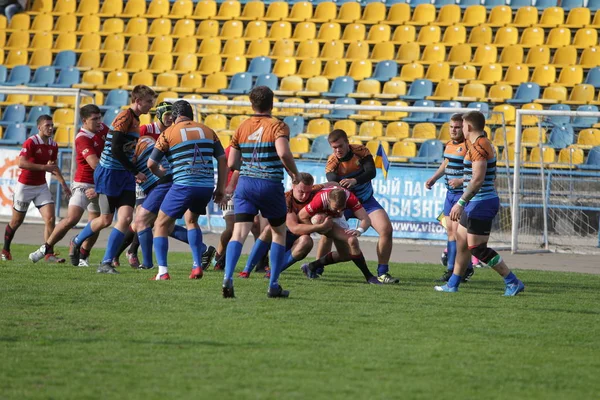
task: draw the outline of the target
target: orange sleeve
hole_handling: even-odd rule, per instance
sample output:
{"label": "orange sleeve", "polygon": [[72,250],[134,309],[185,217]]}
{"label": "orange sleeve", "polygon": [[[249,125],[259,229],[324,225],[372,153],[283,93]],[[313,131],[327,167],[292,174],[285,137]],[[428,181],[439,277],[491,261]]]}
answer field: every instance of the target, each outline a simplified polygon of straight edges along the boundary
{"label": "orange sleeve", "polygon": [[274,129],[274,138],[275,140],[281,137],[285,137],[289,139],[290,134],[288,125],[282,121],[278,121]]}
{"label": "orange sleeve", "polygon": [[325,171],[326,173],[333,172],[337,173],[337,170],[339,165],[339,161],[336,156],[332,154],[333,155],[330,155],[328,159],[325,167]]}
{"label": "orange sleeve", "polygon": [[239,141],[240,133],[240,127],[237,128],[235,132],[230,141],[230,142],[229,146],[238,150],[240,149]]}
{"label": "orange sleeve", "polygon": [[133,117],[132,113],[128,110],[123,110],[125,111],[120,112],[114,120],[111,127],[111,130],[123,133],[128,133],[133,122]]}
{"label": "orange sleeve", "polygon": [[469,147],[470,159],[472,162],[481,161],[486,161],[492,159],[494,156],[494,151],[493,147],[491,143],[487,138],[482,137],[478,139]]}
{"label": "orange sleeve", "polygon": [[362,145],[351,145],[351,149],[353,153],[359,157],[361,159],[362,159],[370,155],[372,155],[371,154],[367,147]]}
{"label": "orange sleeve", "polygon": [[169,150],[170,147],[168,139],[168,136],[171,131],[171,127],[162,133],[161,133],[157,141],[156,140],[155,148],[156,148],[162,152],[165,153]]}

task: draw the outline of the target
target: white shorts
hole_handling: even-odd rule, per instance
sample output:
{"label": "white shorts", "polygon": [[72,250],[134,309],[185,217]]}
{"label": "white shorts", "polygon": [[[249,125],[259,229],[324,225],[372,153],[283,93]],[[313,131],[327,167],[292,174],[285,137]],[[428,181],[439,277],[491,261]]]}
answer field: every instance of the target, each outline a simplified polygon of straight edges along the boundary
{"label": "white shorts", "polygon": [[142,200],[146,198],[146,195],[144,191],[140,185],[136,183],[136,200]]}
{"label": "white shorts", "polygon": [[95,188],[93,184],[77,182],[73,182],[72,187],[71,186],[72,196],[69,201],[69,206],[76,206],[80,208],[89,212],[100,213],[100,209],[98,201],[98,197],[91,200],[86,196],[85,191],[91,188]]}
{"label": "white shorts", "polygon": [[334,218],[333,219],[333,223],[337,224],[339,226],[343,229],[349,229],[349,225],[348,222],[344,216],[340,216],[342,217]]}
{"label": "white shorts", "polygon": [[38,209],[48,204],[54,204],[54,199],[53,199],[47,184],[37,185],[27,185],[17,181],[13,197],[13,208],[19,212],[26,213],[29,208],[30,203],[33,202]]}
{"label": "white shorts", "polygon": [[234,208],[234,203],[233,198],[230,198],[227,203],[225,207],[221,207],[222,211],[222,216],[225,217],[232,215],[235,215]]}

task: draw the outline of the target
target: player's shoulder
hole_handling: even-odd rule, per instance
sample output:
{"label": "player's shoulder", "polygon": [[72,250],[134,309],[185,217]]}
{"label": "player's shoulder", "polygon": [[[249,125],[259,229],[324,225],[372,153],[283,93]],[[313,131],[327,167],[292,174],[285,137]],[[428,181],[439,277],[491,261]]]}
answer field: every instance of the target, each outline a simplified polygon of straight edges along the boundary
{"label": "player's shoulder", "polygon": [[361,158],[371,155],[369,149],[365,146],[361,144],[349,144],[350,148],[353,154],[354,154]]}

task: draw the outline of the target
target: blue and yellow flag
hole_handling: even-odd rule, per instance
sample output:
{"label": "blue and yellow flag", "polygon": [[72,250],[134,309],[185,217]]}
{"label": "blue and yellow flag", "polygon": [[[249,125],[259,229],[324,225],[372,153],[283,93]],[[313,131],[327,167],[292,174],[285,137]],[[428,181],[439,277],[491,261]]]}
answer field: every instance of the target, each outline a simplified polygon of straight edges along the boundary
{"label": "blue and yellow flag", "polygon": [[437,219],[444,228],[447,229],[447,226],[445,216],[443,210],[438,217],[437,218]]}
{"label": "blue and yellow flag", "polygon": [[387,179],[387,176],[390,165],[385,149],[383,147],[381,142],[379,142],[376,155],[375,158],[375,165],[377,168],[381,168],[381,169],[383,173],[384,179]]}

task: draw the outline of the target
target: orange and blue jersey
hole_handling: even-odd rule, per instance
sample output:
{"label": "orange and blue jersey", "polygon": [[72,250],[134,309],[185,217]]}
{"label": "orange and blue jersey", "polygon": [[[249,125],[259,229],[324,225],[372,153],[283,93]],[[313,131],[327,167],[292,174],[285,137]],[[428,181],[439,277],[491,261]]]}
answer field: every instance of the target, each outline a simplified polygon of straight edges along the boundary
{"label": "orange and blue jersey", "polygon": [[473,172],[472,162],[485,161],[487,165],[484,181],[480,189],[470,202],[475,202],[490,199],[497,198],[498,196],[494,186],[496,175],[496,155],[494,147],[489,139],[484,136],[479,136],[473,144],[468,140],[465,141],[467,150],[464,160],[464,188],[466,188],[471,180]]}
{"label": "orange and blue jersey", "polygon": [[153,137],[148,135],[140,138],[137,144],[135,152],[136,162],[135,164],[137,169],[145,175],[147,180],[139,184],[143,191],[146,193],[154,186],[159,183],[170,182],[172,179],[172,172],[169,164],[167,160],[163,158],[160,163],[165,171],[165,175],[161,178],[158,177],[151,172],[147,166],[148,161],[154,149],[156,141]]}
{"label": "orange and blue jersey", "polygon": [[464,192],[462,187],[454,188],[449,185],[449,181],[453,179],[462,179],[464,172],[464,159],[466,152],[466,146],[464,141],[460,142],[448,141],[445,147],[444,154],[444,158],[448,161],[445,170],[445,185],[449,193],[455,194]]}
{"label": "orange and blue jersey", "polygon": [[283,171],[283,165],[277,153],[275,145],[276,140],[282,137],[289,139],[289,128],[285,123],[268,115],[255,115],[242,122],[231,139],[230,145],[241,152],[242,164],[240,172],[240,177],[245,177],[269,180],[270,181],[281,182],[284,176]]}
{"label": "orange and blue jersey", "polygon": [[224,155],[224,151],[219,139],[215,132],[204,124],[188,120],[172,125],[160,135],[154,147],[164,154],[170,165],[173,176],[173,183],[183,186],[213,188],[215,183],[213,157],[219,157]]}
{"label": "orange and blue jersey", "polygon": [[[349,144],[350,148],[348,154],[344,157],[340,159],[333,154],[329,156],[325,167],[326,173],[335,173],[337,176],[337,180],[348,179],[356,177],[364,172],[363,163],[364,159],[372,156],[370,152],[365,146],[361,145]],[[373,196],[374,192],[371,181],[360,184],[357,184],[349,190],[356,195],[361,202],[364,202]]]}
{"label": "orange and blue jersey", "polygon": [[140,134],[140,125],[139,118],[130,108],[119,113],[114,120],[106,137],[104,148],[99,161],[100,165],[106,169],[126,171],[127,169],[113,156],[112,149],[114,136],[112,132],[120,132],[120,134],[125,135],[126,143],[124,146],[124,151],[129,160],[133,160],[136,144]]}

